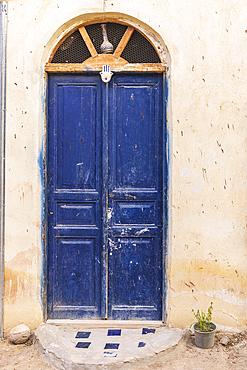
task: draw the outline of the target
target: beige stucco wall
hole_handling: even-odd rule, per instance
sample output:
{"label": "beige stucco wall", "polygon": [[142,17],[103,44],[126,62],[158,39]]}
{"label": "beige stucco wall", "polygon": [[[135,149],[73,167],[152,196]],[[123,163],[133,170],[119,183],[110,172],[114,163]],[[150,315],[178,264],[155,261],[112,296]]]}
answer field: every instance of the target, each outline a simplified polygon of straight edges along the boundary
{"label": "beige stucco wall", "polygon": [[214,302],[214,321],[219,324],[245,329],[247,316],[247,244],[246,237],[247,217],[246,168],[247,80],[247,9],[245,0],[212,1],[192,0],[185,1],[116,0],[106,1],[98,0],[69,2],[65,0],[8,0],[7,109],[6,206],[5,287],[4,326],[6,334],[17,323],[24,323],[35,329],[43,320],[41,289],[42,273],[42,188],[40,166],[44,137],[44,65],[57,41],[68,27],[89,17],[96,17],[98,13],[125,14],[125,18],[136,22],[156,34],[169,49],[170,65],[169,128],[170,151],[168,264],[167,269],[167,324],[186,328],[192,321],[191,308],[208,308],[210,301]]}

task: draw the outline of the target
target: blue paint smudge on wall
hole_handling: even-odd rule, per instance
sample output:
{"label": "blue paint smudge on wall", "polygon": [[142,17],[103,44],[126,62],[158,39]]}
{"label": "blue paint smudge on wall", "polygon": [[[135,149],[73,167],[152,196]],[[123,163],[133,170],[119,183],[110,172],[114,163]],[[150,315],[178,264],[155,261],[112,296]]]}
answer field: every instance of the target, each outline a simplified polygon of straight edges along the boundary
{"label": "blue paint smudge on wall", "polygon": [[[46,212],[45,207],[45,169],[44,146],[44,131],[42,137],[42,143],[40,151],[38,158],[38,165],[40,177],[41,191],[40,197],[41,199],[41,207],[40,211],[41,211],[40,217],[41,223],[41,232],[40,236],[41,240],[41,271],[40,282],[41,286],[40,293],[40,302],[42,309],[43,313],[43,317],[45,317],[45,310],[46,308],[44,299],[45,295],[46,288],[45,290],[46,278],[46,263],[45,240],[45,216]],[[42,105],[44,108],[44,96],[42,96]],[[43,108],[43,123],[45,116],[45,112]]]}

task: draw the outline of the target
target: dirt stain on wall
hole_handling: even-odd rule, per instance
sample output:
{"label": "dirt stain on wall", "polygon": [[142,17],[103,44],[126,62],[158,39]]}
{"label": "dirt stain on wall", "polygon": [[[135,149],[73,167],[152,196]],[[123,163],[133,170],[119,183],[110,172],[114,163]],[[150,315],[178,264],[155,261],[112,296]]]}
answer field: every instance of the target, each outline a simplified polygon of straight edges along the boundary
{"label": "dirt stain on wall", "polygon": [[22,323],[28,325],[33,331],[43,320],[42,311],[40,305],[40,262],[40,250],[37,248],[33,248],[20,252],[13,258],[9,261],[5,263],[5,282],[4,293],[5,297],[4,302],[4,335],[8,335],[9,332],[13,327]]}
{"label": "dirt stain on wall", "polygon": [[24,298],[30,298],[35,300],[39,300],[39,296],[40,262],[40,250],[37,248],[32,248],[25,251],[20,252],[13,258],[5,264],[5,298],[8,303],[14,303],[17,299]]}

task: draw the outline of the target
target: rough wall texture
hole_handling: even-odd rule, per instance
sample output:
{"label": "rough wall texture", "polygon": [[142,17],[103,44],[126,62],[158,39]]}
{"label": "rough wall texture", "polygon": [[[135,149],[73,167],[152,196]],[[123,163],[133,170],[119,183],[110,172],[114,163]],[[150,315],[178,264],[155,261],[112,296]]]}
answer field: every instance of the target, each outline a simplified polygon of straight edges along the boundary
{"label": "rough wall texture", "polygon": [[4,327],[6,334],[15,324],[24,323],[35,329],[43,319],[41,290],[42,264],[42,186],[41,167],[44,138],[44,65],[61,34],[76,23],[100,13],[125,14],[125,19],[139,22],[149,30],[157,34],[169,51],[170,59],[169,134],[170,141],[169,218],[167,310],[167,323],[173,326],[186,327],[192,321],[191,308],[206,308],[212,300],[215,308],[214,321],[223,325],[245,328],[247,295],[246,192],[247,175],[245,169],[246,158],[247,108],[246,86],[247,82],[247,8],[244,0],[212,1],[192,0],[184,1],[116,0],[106,1],[98,0],[69,2],[65,0],[10,0],[8,14],[7,108],[6,209],[6,235],[5,258],[6,262]]}

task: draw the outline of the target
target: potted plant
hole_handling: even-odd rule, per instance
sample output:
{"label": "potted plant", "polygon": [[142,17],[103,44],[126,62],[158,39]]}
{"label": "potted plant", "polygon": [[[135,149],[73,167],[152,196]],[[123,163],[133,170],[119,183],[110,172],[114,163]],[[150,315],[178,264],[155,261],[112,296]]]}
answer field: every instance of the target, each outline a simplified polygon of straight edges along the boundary
{"label": "potted plant", "polygon": [[195,338],[195,343],[197,347],[206,349],[211,348],[213,347],[216,328],[215,324],[211,322],[213,306],[213,302],[212,301],[208,309],[207,313],[202,310],[201,309],[201,313],[198,309],[196,313],[192,308],[192,313],[193,313],[196,320],[196,321],[192,323],[190,327],[193,326],[194,330]]}

